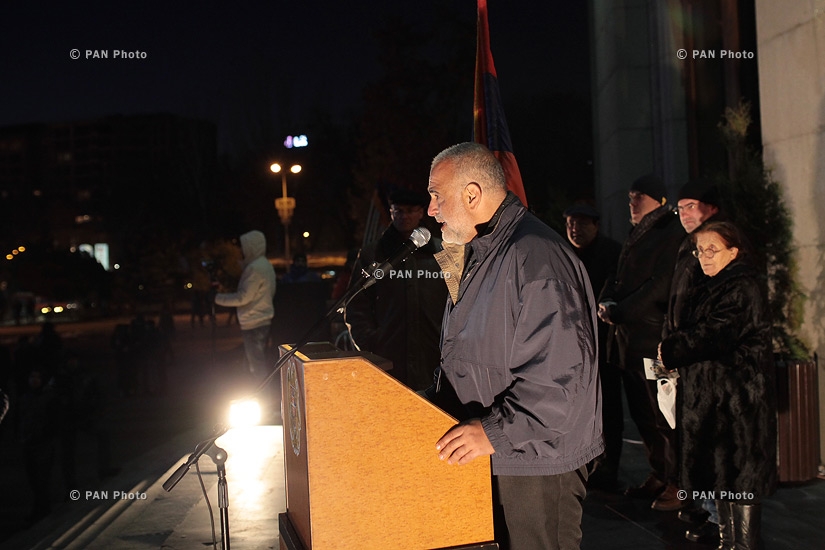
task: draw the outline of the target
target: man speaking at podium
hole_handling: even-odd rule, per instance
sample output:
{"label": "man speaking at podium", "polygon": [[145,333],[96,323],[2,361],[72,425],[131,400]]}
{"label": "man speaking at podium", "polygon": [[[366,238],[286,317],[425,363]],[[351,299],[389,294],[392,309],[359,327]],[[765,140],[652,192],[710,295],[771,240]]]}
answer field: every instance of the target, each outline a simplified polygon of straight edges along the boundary
{"label": "man speaking at podium", "polygon": [[451,464],[463,464],[490,454],[495,484],[506,522],[511,550],[578,548],[581,540],[581,503],[585,495],[586,464],[603,452],[600,393],[598,380],[595,299],[582,263],[560,236],[525,209],[516,196],[507,191],[504,172],[496,157],[483,145],[462,142],[443,151],[432,161],[428,190],[431,198],[428,211],[442,226],[444,251],[436,254],[450,292],[442,327],[441,362],[434,385],[426,394],[461,421],[435,443],[439,458]]}

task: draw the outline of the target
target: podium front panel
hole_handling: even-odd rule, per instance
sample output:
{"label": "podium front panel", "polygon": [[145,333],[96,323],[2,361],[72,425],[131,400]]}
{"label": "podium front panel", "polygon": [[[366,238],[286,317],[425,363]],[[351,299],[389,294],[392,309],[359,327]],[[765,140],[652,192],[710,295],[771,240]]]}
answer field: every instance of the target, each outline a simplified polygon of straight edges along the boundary
{"label": "podium front panel", "polygon": [[291,359],[282,375],[284,392],[284,434],[288,516],[307,549],[321,550],[332,548],[444,548],[493,540],[492,506],[489,457],[481,458],[463,466],[449,465],[438,459],[435,443],[454,424],[455,420],[362,357],[347,357],[312,361],[299,353]]}

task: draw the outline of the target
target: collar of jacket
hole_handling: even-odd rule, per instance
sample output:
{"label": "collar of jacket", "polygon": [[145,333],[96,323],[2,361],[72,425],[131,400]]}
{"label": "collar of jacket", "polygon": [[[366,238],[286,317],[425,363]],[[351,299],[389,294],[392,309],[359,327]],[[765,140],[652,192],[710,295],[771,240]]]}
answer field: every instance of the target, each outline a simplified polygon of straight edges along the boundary
{"label": "collar of jacket", "polygon": [[512,203],[518,201],[518,199],[516,195],[510,191],[508,191],[504,199],[489,221],[477,225],[476,228],[477,233],[476,238],[479,238],[493,232],[501,217],[502,213],[507,206]]}
{"label": "collar of jacket", "polygon": [[668,216],[675,216],[674,211],[666,205],[662,205],[645,216],[636,226],[632,227],[626,243],[626,247],[632,246],[636,242],[643,236],[653,227]]}
{"label": "collar of jacket", "polygon": [[729,280],[741,277],[750,277],[757,278],[757,272],[748,262],[738,259],[734,259],[714,277],[710,277],[704,276],[703,283],[708,289],[712,289],[724,283]]}
{"label": "collar of jacket", "polygon": [[504,199],[492,217],[489,221],[476,226],[477,235],[466,246],[465,265],[469,265],[474,259],[474,257],[483,258],[495,241],[494,237],[490,237],[498,227],[504,213],[511,204],[522,205],[516,195],[509,190]]}

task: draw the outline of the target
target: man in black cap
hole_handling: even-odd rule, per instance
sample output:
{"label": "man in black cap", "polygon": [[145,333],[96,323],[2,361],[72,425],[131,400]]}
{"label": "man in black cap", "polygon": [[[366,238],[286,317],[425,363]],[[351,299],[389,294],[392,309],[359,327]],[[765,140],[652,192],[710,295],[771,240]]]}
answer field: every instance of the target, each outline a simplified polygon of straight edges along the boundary
{"label": "man in black cap", "polygon": [[[616,366],[606,361],[608,325],[600,320],[598,324],[598,342],[599,348],[598,363],[602,392],[602,415],[605,443],[605,452],[592,463],[587,483],[589,488],[615,491],[618,487],[618,468],[622,445],[622,418],[621,373]],[[577,255],[586,268],[594,293],[598,293],[608,280],[614,276],[621,248],[621,244],[599,232],[600,213],[588,204],[574,204],[564,211],[567,236]]]}
{"label": "man in black cap", "polygon": [[[662,339],[680,329],[685,299],[697,276],[702,274],[699,262],[693,257],[692,252],[695,246],[690,235],[706,222],[726,219],[720,209],[720,199],[717,187],[713,182],[707,179],[696,179],[688,182],[679,190],[677,207],[681,224],[687,233],[683,239],[678,252],[671,288],[666,319],[662,333]],[[686,531],[686,539],[695,542],[703,541],[714,542],[718,539],[719,530],[718,526],[719,520],[713,500],[702,501],[701,508],[687,508],[679,512],[679,518],[694,525]]]}
{"label": "man in black cap", "polygon": [[661,511],[658,497],[664,497],[667,506],[672,506],[677,494],[677,487],[669,482],[676,477],[676,460],[673,432],[659,409],[655,382],[645,379],[643,358],[655,358],[664,322],[677,251],[685,233],[672,210],[666,206],[666,193],[664,183],[655,175],[645,175],[633,182],[629,193],[632,230],[622,246],[615,279],[606,283],[599,298],[599,318],[611,325],[608,337],[608,361],[615,363],[622,369],[622,379],[630,413],[644,442],[652,471],[642,485],[626,490],[627,495],[656,499],[651,506]]}
{"label": "man in black cap", "polygon": [[[388,373],[414,390],[423,390],[432,385],[433,374],[440,361],[439,335],[448,289],[441,276],[441,270],[433,255],[438,249],[439,238],[433,237],[428,244],[418,249],[395,270],[388,271],[376,284],[358,294],[348,305],[345,315],[351,338],[359,350],[372,352],[391,361],[394,367]],[[429,199],[428,195],[401,188],[390,195],[390,210],[391,224],[377,241],[367,244],[361,251],[353,269],[352,285],[360,280],[358,273],[374,261],[383,262],[392,256],[409,238],[413,230],[421,225]]]}
{"label": "man in black cap", "polygon": [[683,302],[697,272],[701,274],[701,267],[692,254],[694,247],[690,234],[707,221],[716,221],[724,218],[719,209],[719,194],[716,186],[712,181],[705,179],[696,179],[688,182],[680,189],[677,206],[680,222],[687,234],[682,240],[677,256],[668,305],[668,311],[665,325],[663,329],[663,338],[672,332],[678,330],[682,311]]}

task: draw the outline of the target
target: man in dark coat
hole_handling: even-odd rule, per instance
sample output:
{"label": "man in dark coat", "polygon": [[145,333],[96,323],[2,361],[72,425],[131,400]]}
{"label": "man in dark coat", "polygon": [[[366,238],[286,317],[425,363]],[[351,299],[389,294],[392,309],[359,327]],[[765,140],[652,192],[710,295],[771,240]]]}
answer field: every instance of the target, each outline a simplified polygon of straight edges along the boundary
{"label": "man in dark coat", "polygon": [[[655,382],[645,379],[643,358],[656,358],[667,306],[676,257],[684,232],[672,210],[666,206],[665,186],[660,179],[652,174],[638,178],[632,185],[629,194],[632,229],[622,248],[615,279],[606,283],[599,298],[599,317],[611,326],[608,338],[608,361],[615,362],[622,370],[622,379],[630,413],[644,442],[652,471],[643,484],[626,490],[627,495],[655,499],[652,508],[660,510],[676,510],[683,502],[677,499],[675,440],[673,432],[659,409]],[[616,437],[614,433],[605,437]]]}
{"label": "man in dark coat", "polygon": [[[585,494],[586,464],[603,452],[597,355],[595,299],[584,266],[560,236],[530,213],[507,188],[504,171],[496,158],[483,144],[461,143],[443,151],[433,159],[428,188],[431,198],[428,213],[441,223],[445,247],[437,254],[450,290],[442,325],[441,364],[434,397],[437,403],[449,392],[460,402],[459,422],[436,442],[439,458],[450,464],[463,464],[488,455],[512,550],[547,550],[580,547],[582,503]],[[498,531],[496,541],[502,544],[504,537]]]}
{"label": "man in dark coat", "polygon": [[719,208],[720,202],[717,186],[707,179],[696,179],[688,182],[680,189],[677,206],[680,221],[687,234],[683,238],[678,251],[668,304],[668,310],[662,336],[665,337],[679,328],[680,320],[683,313],[684,301],[697,275],[701,275],[700,265],[692,253],[695,247],[690,235],[705,223],[711,221],[719,221],[725,218]]}
{"label": "man in dark coat", "polygon": [[[598,339],[599,349],[598,362],[602,391],[602,415],[605,437],[605,453],[593,462],[588,480],[588,487],[611,491],[615,491],[618,487],[617,475],[622,446],[622,417],[621,372],[617,366],[606,361],[608,325],[599,319],[598,326]],[[600,213],[588,204],[575,204],[566,209],[564,214],[567,236],[576,254],[585,266],[592,287],[596,293],[604,286],[607,280],[614,277],[621,248],[620,243],[600,233],[599,228]]]}
{"label": "man in dark coat", "polygon": [[[388,373],[414,390],[424,390],[432,384],[434,370],[438,366],[440,357],[439,343],[440,327],[447,295],[447,288],[440,274],[440,269],[433,255],[440,239],[432,238],[428,244],[416,250],[398,269],[390,271],[376,284],[358,294],[349,304],[346,311],[346,321],[353,341],[359,350],[372,352],[391,361],[394,367]],[[352,271],[356,274],[375,261],[385,261],[399,250],[422,221],[427,198],[425,194],[403,189],[393,193],[390,198],[391,224],[378,240],[364,246]],[[356,283],[361,277],[352,277],[351,282]]]}
{"label": "man in dark coat", "polygon": [[[696,179],[688,182],[679,190],[677,206],[680,222],[686,232],[678,252],[671,288],[666,319],[662,334],[662,339],[677,331],[682,325],[687,297],[696,280],[703,277],[700,265],[692,253],[695,247],[691,235],[706,223],[726,218],[720,210],[720,198],[716,185],[708,179]],[[718,539],[718,517],[713,499],[702,499],[701,508],[690,507],[679,511],[679,518],[686,522],[694,524],[687,530],[685,535],[688,540],[695,542],[703,541],[714,542]],[[680,430],[681,419],[677,418],[677,431]],[[677,400],[681,401],[682,393],[677,391]]]}

